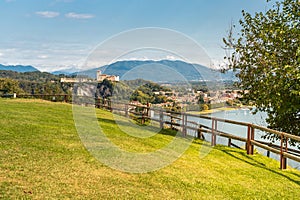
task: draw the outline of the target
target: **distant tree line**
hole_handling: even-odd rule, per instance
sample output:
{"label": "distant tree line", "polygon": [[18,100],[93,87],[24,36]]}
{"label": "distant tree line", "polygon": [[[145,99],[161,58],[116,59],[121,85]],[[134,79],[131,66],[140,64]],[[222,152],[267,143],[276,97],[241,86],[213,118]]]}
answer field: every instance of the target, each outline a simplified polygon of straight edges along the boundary
{"label": "distant tree line", "polygon": [[71,90],[74,84],[68,83],[60,83],[60,77],[46,72],[38,72],[40,71],[20,73],[19,72],[0,70],[0,94],[10,94],[14,93],[21,94],[71,94]]}

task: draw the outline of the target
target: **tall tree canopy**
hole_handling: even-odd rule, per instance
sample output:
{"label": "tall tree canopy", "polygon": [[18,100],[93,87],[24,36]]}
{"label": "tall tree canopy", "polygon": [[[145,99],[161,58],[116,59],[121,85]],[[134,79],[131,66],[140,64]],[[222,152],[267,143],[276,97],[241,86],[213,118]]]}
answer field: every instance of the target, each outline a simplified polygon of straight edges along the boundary
{"label": "tall tree canopy", "polygon": [[[237,75],[239,79],[238,85],[246,90],[250,90],[246,96],[248,100],[255,102],[258,111],[264,111],[268,113],[267,121],[270,128],[290,133],[296,135],[300,135],[300,46],[300,0],[282,0],[284,1],[275,2],[271,9],[264,12],[259,12],[252,15],[245,11],[242,11],[243,16],[240,22],[241,30],[235,37],[231,29],[227,37],[223,39],[225,44],[225,48],[234,50],[227,58],[230,62],[230,67],[237,71]],[[264,137],[274,140],[276,136],[269,134]]]}

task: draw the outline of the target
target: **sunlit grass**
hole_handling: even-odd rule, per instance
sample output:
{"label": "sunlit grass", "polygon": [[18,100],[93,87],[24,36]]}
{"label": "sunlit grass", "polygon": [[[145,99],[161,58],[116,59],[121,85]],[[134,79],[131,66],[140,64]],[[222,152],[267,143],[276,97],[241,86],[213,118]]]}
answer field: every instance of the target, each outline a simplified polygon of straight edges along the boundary
{"label": "sunlit grass", "polygon": [[[149,199],[296,199],[300,196],[300,172],[294,169],[280,170],[278,161],[256,154],[250,157],[242,150],[221,146],[216,147],[204,158],[199,157],[200,148],[209,147],[200,140],[195,140],[182,157],[170,165],[157,171],[140,174],[134,174],[117,171],[105,166],[90,155],[81,142],[75,128],[71,105],[62,103],[54,103],[38,100],[22,100],[0,99],[0,199]],[[148,152],[161,148],[173,139],[175,132],[166,130],[149,138],[136,138],[128,135],[120,129],[114,121],[113,115],[108,111],[97,110],[97,117],[102,128],[106,130],[108,136],[115,144],[128,151],[137,152]],[[134,131],[134,127],[128,127]]]}

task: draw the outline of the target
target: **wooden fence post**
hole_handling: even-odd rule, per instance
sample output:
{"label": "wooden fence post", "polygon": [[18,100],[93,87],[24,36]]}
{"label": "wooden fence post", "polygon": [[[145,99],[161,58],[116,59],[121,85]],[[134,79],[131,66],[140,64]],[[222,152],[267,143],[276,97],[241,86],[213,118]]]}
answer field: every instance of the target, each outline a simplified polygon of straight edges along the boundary
{"label": "wooden fence post", "polygon": [[252,124],[248,124],[247,137],[246,148],[248,156],[249,155],[253,155],[254,151],[254,147],[251,143],[251,140],[254,140],[254,133],[255,129],[250,125]]}
{"label": "wooden fence post", "polygon": [[216,131],[217,133],[217,122],[219,121],[215,120],[215,131],[214,138],[213,143],[214,141],[214,147],[216,144],[216,140],[217,136]]}
{"label": "wooden fence post", "polygon": [[[286,169],[287,165],[287,160],[284,156],[283,154],[284,150],[283,149],[283,145],[285,137],[284,138],[283,134],[281,134],[281,138],[280,153],[280,169]],[[287,150],[287,140],[286,138],[285,145],[285,150]]]}
{"label": "wooden fence post", "polygon": [[148,101],[147,103],[146,114],[146,116],[150,118],[151,117],[150,114],[150,109],[151,105]]}
{"label": "wooden fence post", "polygon": [[216,135],[215,131],[217,131],[217,120],[213,118],[212,121],[212,129],[211,142],[211,146],[215,146],[216,144]]}
{"label": "wooden fence post", "polygon": [[[143,107],[143,109],[141,113],[141,124],[145,124],[145,110],[147,110]],[[148,111],[146,111],[146,112],[147,112]]]}
{"label": "wooden fence post", "polygon": [[64,95],[64,102],[68,103],[66,102],[68,102],[67,97],[67,95]]}
{"label": "wooden fence post", "polygon": [[202,132],[201,131],[202,127],[200,123],[197,133],[197,138],[200,139],[202,138]]}
{"label": "wooden fence post", "polygon": [[251,148],[251,133],[252,129],[250,124],[248,124],[247,135],[246,149],[248,156],[250,154]]}
{"label": "wooden fence post", "polygon": [[187,122],[187,115],[184,113],[180,114],[182,115],[182,131],[184,138],[187,134],[187,128],[186,130]]}
{"label": "wooden fence post", "polygon": [[187,120],[187,116],[188,115],[184,114],[184,119],[185,117],[184,124],[184,128],[185,126],[184,132],[184,136],[188,135],[187,134],[187,122],[188,124]]}
{"label": "wooden fence post", "polygon": [[110,112],[113,112],[112,102],[113,101],[109,100],[108,99],[109,107]]}
{"label": "wooden fence post", "polygon": [[[286,138],[285,141],[285,152],[288,153],[288,139],[290,138]],[[288,168],[287,167],[287,159],[288,158],[284,157],[285,161],[284,169]]]}
{"label": "wooden fence post", "polygon": [[128,104],[125,104],[125,117],[128,117]]}
{"label": "wooden fence post", "polygon": [[216,120],[212,119],[212,127],[211,132],[212,130],[211,137],[211,146],[215,146],[213,145],[214,133],[214,125],[215,121]]}
{"label": "wooden fence post", "polygon": [[231,138],[228,138],[228,147],[231,147]]}
{"label": "wooden fence post", "polygon": [[254,136],[255,130],[252,126],[251,128],[251,132],[250,143],[250,154],[253,155],[254,153],[254,145],[251,144],[251,140],[254,140]]}
{"label": "wooden fence post", "polygon": [[97,98],[95,98],[95,106],[96,108],[100,108],[100,100],[97,96]]}
{"label": "wooden fence post", "polygon": [[142,112],[141,120],[141,124],[145,124],[145,121],[144,112]]}
{"label": "wooden fence post", "polygon": [[163,123],[164,125],[163,118],[163,112],[164,111],[160,110],[160,129],[163,129]]}

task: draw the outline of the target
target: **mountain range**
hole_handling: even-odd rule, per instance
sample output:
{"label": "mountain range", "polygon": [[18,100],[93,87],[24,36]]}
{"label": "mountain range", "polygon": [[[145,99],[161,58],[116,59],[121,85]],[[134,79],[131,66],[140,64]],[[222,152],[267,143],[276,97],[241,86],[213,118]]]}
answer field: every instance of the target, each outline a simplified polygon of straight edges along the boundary
{"label": "mountain range", "polygon": [[[236,80],[235,73],[230,71],[224,74],[217,70],[214,70],[204,66],[197,64],[193,64],[182,61],[176,60],[162,60],[158,61],[148,60],[144,61],[136,60],[127,60],[122,61],[118,61],[111,64],[92,69],[84,70],[78,72],[74,72],[74,69],[69,69],[52,72],[52,74],[59,75],[57,74],[74,75],[84,75],[95,79],[98,70],[100,70],[102,74],[115,75],[120,76],[120,80],[126,80],[141,79],[150,80],[156,82],[160,82],[189,81],[204,81],[211,80],[209,81],[222,80]],[[40,71],[32,66],[25,66],[21,65],[11,66],[13,65],[6,66],[0,64],[0,70],[9,70],[19,72],[27,72]]]}
{"label": "mountain range", "polygon": [[97,71],[100,70],[104,74],[112,75],[116,75],[120,76],[120,80],[131,80],[139,78],[152,81],[159,82],[186,81],[184,80],[193,81],[204,81],[208,80],[212,81],[217,80],[236,80],[235,73],[231,71],[224,73],[219,72],[221,71],[211,69],[207,67],[197,64],[193,64],[182,61],[176,60],[163,60],[157,61],[149,60],[145,61],[133,60],[128,61],[118,61],[114,63],[97,68],[81,71],[74,74],[84,75],[88,76],[92,78],[96,78]]}
{"label": "mountain range", "polygon": [[0,70],[14,71],[17,72],[30,72],[39,71],[39,70],[32,66],[28,65],[29,66],[19,65],[4,65],[0,64]]}

